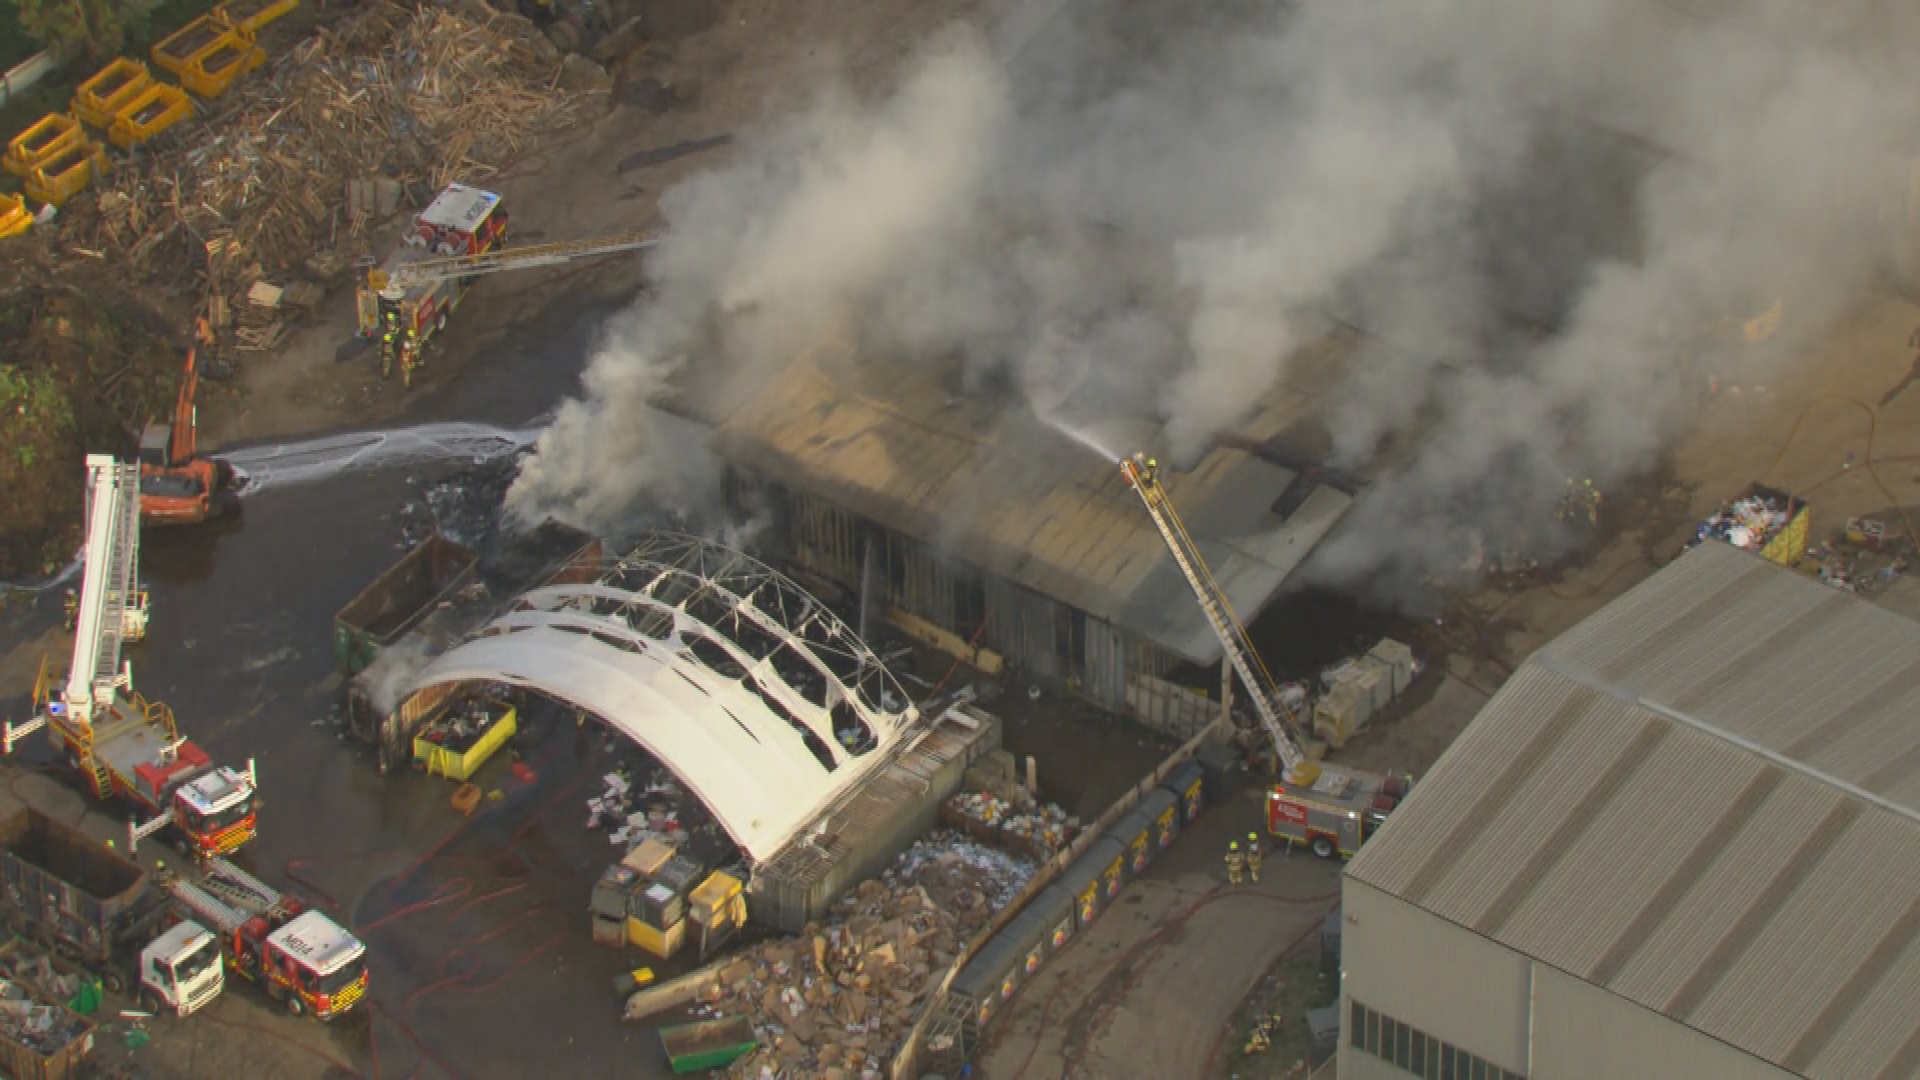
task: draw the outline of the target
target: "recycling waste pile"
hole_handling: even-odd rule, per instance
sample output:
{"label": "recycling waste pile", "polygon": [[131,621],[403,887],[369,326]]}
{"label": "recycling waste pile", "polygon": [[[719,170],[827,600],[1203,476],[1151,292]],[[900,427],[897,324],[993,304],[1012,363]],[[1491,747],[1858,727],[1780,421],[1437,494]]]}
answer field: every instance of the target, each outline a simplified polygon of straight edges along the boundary
{"label": "recycling waste pile", "polygon": [[1760,555],[1782,565],[1791,565],[1806,551],[1808,514],[1806,502],[1787,493],[1755,484],[1698,525],[1687,549],[1710,540],[1717,540]]}
{"label": "recycling waste pile", "polygon": [[[609,844],[621,856],[651,840],[676,850],[691,846],[699,848],[711,858],[722,848],[732,847],[702,802],[683,791],[667,768],[649,760],[628,760],[603,776],[601,793],[586,800],[588,830],[605,830]],[[644,757],[627,744],[614,744],[632,759]]]}
{"label": "recycling waste pile", "polygon": [[797,936],[755,945],[723,964],[713,987],[694,1011],[701,1017],[744,1015],[751,1020],[761,1048],[731,1065],[727,1075],[755,1080],[845,1080],[883,1073],[928,997],[966,942],[1016,895],[1035,870],[1031,863],[943,829],[914,844],[879,878],[866,881],[835,904],[829,917]]}
{"label": "recycling waste pile", "polygon": [[1035,861],[1043,861],[1070,844],[1081,828],[1081,822],[1055,804],[1034,804],[1029,796],[1024,802],[1004,799],[988,792],[963,792],[952,797],[941,808],[941,819],[944,824],[985,843]]}

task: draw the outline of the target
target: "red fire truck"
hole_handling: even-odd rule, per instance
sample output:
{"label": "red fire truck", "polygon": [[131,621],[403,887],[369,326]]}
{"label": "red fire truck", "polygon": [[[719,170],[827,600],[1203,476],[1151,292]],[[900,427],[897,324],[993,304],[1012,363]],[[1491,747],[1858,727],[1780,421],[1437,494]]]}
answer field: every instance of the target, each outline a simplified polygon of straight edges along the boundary
{"label": "red fire truck", "polygon": [[500,194],[461,184],[450,184],[414,219],[399,248],[382,264],[363,261],[356,296],[358,333],[379,343],[383,379],[397,367],[408,387],[428,342],[446,327],[449,316],[481,275],[512,269],[530,269],[651,246],[657,239],[652,233],[629,233],[506,250],[508,219]]}
{"label": "red fire truck", "polygon": [[179,733],[171,708],[148,700],[132,688],[130,670],[121,663],[121,648],[136,620],[129,618],[145,594],[136,588],[141,466],[94,454],[88,457],[87,545],[82,589],[75,600],[74,651],[64,687],[52,678],[44,660],[34,690],[35,718],[23,724],[4,723],[0,746],[8,755],[26,735],[45,727],[57,751],[79,772],[96,798],[124,800],[137,811],[129,823],[130,845],[167,827],[177,831],[187,852],[201,858],[234,852],[255,837],[255,780],[252,764],[243,772],[214,764],[202,749]]}
{"label": "red fire truck", "polygon": [[1327,858],[1351,856],[1376,829],[1409,789],[1409,779],[1391,774],[1382,776],[1311,760],[1302,752],[1292,733],[1296,729],[1291,712],[1266,668],[1159,482],[1157,463],[1142,453],[1120,461],[1124,481],[1138,494],[1221,643],[1224,661],[1248,688],[1254,707],[1283,766],[1282,777],[1267,793],[1268,832],[1277,837],[1307,845],[1316,855]]}
{"label": "red fire truck", "polygon": [[325,1022],[352,1009],[365,996],[368,980],[365,946],[347,930],[294,896],[282,893],[222,859],[213,859],[196,876],[170,878],[166,883],[182,915],[213,929],[229,968],[260,985],[269,998],[280,1001],[293,1015],[311,1015]]}

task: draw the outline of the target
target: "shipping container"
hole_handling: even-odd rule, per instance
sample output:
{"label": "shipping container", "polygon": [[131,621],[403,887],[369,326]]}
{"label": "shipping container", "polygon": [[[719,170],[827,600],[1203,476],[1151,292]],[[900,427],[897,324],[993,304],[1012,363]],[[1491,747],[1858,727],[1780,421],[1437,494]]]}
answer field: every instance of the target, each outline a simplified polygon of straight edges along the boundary
{"label": "shipping container", "polygon": [[1151,820],[1137,807],[1113,825],[1107,835],[1120,842],[1126,851],[1125,868],[1125,880],[1130,881],[1142,874],[1157,852]]}
{"label": "shipping container", "polygon": [[1004,935],[994,935],[974,956],[954,978],[949,988],[949,995],[965,1003],[969,1012],[969,1022],[975,1032],[983,1030],[989,1022],[1014,995],[1023,981],[1022,954],[1013,947]]}
{"label": "shipping container", "polygon": [[1181,765],[1170,773],[1163,785],[1165,789],[1173,793],[1180,802],[1182,826],[1190,825],[1198,818],[1206,804],[1204,778],[1204,772],[1197,763],[1190,761]]}
{"label": "shipping container", "polygon": [[1180,832],[1183,818],[1180,800],[1164,786],[1155,789],[1142,798],[1138,811],[1147,817],[1151,831],[1153,848],[1157,852],[1164,852],[1170,848]]}
{"label": "shipping container", "polygon": [[1044,931],[1049,955],[1057,955],[1077,933],[1077,922],[1075,898],[1071,891],[1061,884],[1056,883],[1042,891],[1030,902],[1026,911],[1039,919]]}
{"label": "shipping container", "polygon": [[1125,848],[1108,834],[1093,842],[1083,854],[1062,873],[1057,886],[1067,891],[1074,904],[1077,923],[1082,933],[1109,906],[1108,883],[1109,875],[1122,873],[1126,857]]}

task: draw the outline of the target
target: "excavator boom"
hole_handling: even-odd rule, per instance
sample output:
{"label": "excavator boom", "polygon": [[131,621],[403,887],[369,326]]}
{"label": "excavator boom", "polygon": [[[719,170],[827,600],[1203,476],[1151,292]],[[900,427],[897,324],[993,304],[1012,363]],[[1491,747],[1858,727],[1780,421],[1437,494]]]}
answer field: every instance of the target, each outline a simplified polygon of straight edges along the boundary
{"label": "excavator boom", "polygon": [[1296,738],[1297,727],[1273,677],[1255,651],[1244,626],[1236,616],[1223,589],[1218,585],[1160,484],[1157,465],[1142,453],[1119,462],[1123,477],[1140,498],[1223,647],[1224,658],[1247,688],[1257,713],[1292,784],[1311,784],[1319,772],[1318,765],[1306,757]]}
{"label": "excavator boom", "polygon": [[183,377],[173,416],[168,453],[170,466],[178,466],[192,458],[196,450],[197,430],[196,398],[198,378],[197,356],[198,342],[188,349]]}

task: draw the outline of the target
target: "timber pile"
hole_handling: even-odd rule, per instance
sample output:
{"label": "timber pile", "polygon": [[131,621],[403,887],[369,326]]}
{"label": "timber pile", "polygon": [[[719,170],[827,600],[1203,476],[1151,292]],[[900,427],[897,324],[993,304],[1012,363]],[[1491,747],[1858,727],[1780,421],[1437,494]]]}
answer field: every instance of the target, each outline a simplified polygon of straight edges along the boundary
{"label": "timber pile", "polygon": [[378,0],[324,27],[237,86],[220,113],[130,166],[122,165],[99,198],[91,236],[75,237],[84,245],[126,260],[148,279],[177,275],[185,264],[206,270],[213,292],[228,299],[237,313],[248,306],[245,292],[257,280],[330,279],[350,265],[352,255],[365,248],[366,215],[348,214],[348,184],[378,175],[415,198],[425,198],[451,180],[483,182],[539,135],[566,127],[579,119],[580,98],[557,85],[561,57],[529,21],[470,2],[413,8],[388,0]]}

